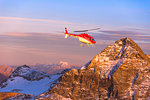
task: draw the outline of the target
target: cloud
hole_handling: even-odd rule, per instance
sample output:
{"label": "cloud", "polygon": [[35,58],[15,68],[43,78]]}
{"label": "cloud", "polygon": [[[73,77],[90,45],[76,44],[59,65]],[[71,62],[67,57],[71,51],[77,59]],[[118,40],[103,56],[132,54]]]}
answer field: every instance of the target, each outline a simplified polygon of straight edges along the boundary
{"label": "cloud", "polygon": [[58,34],[60,33],[52,34],[54,33],[44,33],[36,32],[34,33],[30,32],[32,33],[28,32],[30,33],[16,32],[5,32],[5,33],[0,35],[1,36],[5,36],[15,38],[22,38],[23,37],[27,39],[30,38],[31,39],[40,38],[44,40],[46,39],[51,40],[57,40],[61,38],[64,38],[65,35],[62,33]]}
{"label": "cloud", "polygon": [[29,18],[15,17],[0,17],[0,19],[5,20],[14,20],[27,21],[39,22],[43,22],[54,23],[67,24],[72,24],[70,22],[62,21],[53,20],[45,19],[41,19]]}
{"label": "cloud", "polygon": [[[11,17],[0,17],[0,28],[1,26],[0,35],[0,48],[3,48],[0,52],[1,57],[0,62],[7,63],[20,64],[27,63],[25,64],[40,63],[49,63],[56,62],[57,59],[60,58],[64,59],[70,62],[85,62],[85,63],[102,50],[107,46],[113,43],[117,40],[122,38],[128,36],[135,40],[142,41],[149,41],[150,39],[147,35],[140,33],[139,30],[134,31],[128,30],[123,31],[118,29],[111,30],[111,27],[107,30],[106,28],[102,28],[100,34],[91,34],[95,39],[97,41],[96,46],[95,48],[81,48],[80,46],[80,42],[75,38],[70,38],[64,39],[64,34],[60,32],[65,30],[63,29],[66,25],[70,33],[71,30],[89,29],[97,27],[99,27],[95,25],[85,24],[78,23],[80,24],[74,23],[54,20],[40,19],[29,18]],[[145,52],[149,52],[148,50]],[[146,48],[146,46],[143,47]]]}
{"label": "cloud", "polygon": [[137,31],[123,30],[119,31],[121,30],[104,30],[100,31],[100,32],[104,33],[99,35],[103,35],[105,38],[107,35],[108,39],[109,37],[112,38],[118,38],[125,37],[129,37],[133,39],[136,39],[145,41],[149,41],[150,43],[149,39],[150,41],[150,34],[147,34],[143,29],[143,32],[139,31]]}
{"label": "cloud", "polygon": [[9,32],[5,32],[5,34],[3,34],[7,36],[18,37],[23,37],[32,36],[30,34],[26,33],[21,33]]}
{"label": "cloud", "polygon": [[139,32],[131,31],[126,31],[128,30],[124,31],[120,31],[116,30],[117,31],[111,30],[102,30],[104,31],[99,31],[102,32],[112,34],[116,34],[120,35],[124,34],[122,35],[134,35],[141,34]]}
{"label": "cloud", "polygon": [[45,62],[48,62],[48,57],[50,61],[52,56],[53,58],[56,55],[55,52],[51,52],[50,50],[40,49],[32,47],[27,47],[19,45],[2,44],[1,45],[0,43],[0,48],[2,48],[0,52],[1,56],[0,61],[1,64],[31,64],[36,63],[40,62],[38,63],[44,62],[45,59]]}
{"label": "cloud", "polygon": [[13,29],[14,30],[18,32],[34,32],[32,31],[37,32],[53,32],[57,33],[57,31],[64,31],[64,27],[67,27],[69,31],[72,30],[87,29],[96,28],[94,27],[99,27],[98,25],[83,23],[79,23],[64,21],[57,20],[45,19],[30,18],[16,17],[0,17],[0,25],[2,29],[1,31],[0,29],[0,34],[3,29],[4,31],[2,32],[6,32],[6,29],[8,33],[9,29],[11,33]]}
{"label": "cloud", "polygon": [[25,32],[23,33],[28,32],[33,32],[48,33],[57,33],[57,31],[63,31],[65,26],[78,26],[75,23],[64,21],[55,20],[45,19],[28,18],[14,17],[0,17],[0,28],[1,26],[0,34],[3,34],[5,32],[18,32],[16,33]]}

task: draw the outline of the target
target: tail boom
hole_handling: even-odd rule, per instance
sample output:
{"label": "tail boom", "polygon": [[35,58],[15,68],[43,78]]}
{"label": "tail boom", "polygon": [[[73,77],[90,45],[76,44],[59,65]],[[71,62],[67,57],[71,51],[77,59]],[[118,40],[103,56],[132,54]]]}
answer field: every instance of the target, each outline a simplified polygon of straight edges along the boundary
{"label": "tail boom", "polygon": [[78,35],[68,33],[66,26],[65,28],[65,32],[64,35],[65,33],[65,38],[67,38],[69,36],[77,37]]}

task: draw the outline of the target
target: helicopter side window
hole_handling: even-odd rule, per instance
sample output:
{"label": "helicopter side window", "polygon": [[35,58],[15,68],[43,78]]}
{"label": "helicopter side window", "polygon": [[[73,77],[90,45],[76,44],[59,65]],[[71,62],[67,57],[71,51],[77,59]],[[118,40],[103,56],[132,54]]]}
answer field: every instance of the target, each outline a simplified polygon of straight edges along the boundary
{"label": "helicopter side window", "polygon": [[96,41],[94,39],[91,40]]}

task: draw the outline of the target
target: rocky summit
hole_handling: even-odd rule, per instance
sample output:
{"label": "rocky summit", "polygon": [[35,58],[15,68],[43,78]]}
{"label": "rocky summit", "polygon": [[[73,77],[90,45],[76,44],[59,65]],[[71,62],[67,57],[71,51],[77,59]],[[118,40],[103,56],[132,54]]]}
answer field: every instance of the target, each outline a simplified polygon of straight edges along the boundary
{"label": "rocky summit", "polygon": [[118,99],[118,100],[123,99],[130,99],[134,100],[141,99],[141,100],[150,99],[150,59],[142,50],[136,43],[129,38],[122,38],[106,48],[100,53],[97,55],[90,61],[84,66],[80,69],[73,69],[63,74],[59,79],[59,83],[51,89],[46,93],[42,94],[42,97],[39,96],[40,99],[47,99],[45,98],[60,100],[65,99],[72,100],[70,99],[77,100],[102,100],[107,99],[111,100]]}
{"label": "rocky summit", "polygon": [[[44,93],[49,90],[51,86],[55,85],[55,82],[54,81],[58,79],[62,74],[50,75],[48,74],[35,69],[33,69],[28,66],[24,65],[25,66],[21,66],[15,69],[9,77],[9,78],[0,84],[0,94],[5,92],[5,95],[7,95],[7,93],[14,92],[18,93],[22,93],[21,95],[17,95],[17,96],[13,98],[23,98],[21,99],[11,99],[14,100],[27,100],[24,98],[28,97],[32,99],[33,100],[34,96],[37,96],[43,93]],[[11,100],[10,97],[9,100]]]}
{"label": "rocky summit", "polygon": [[9,77],[10,78],[18,77],[22,77],[27,80],[32,81],[37,81],[42,79],[46,77],[49,77],[49,75],[45,73],[38,70],[32,69],[28,66],[26,65],[24,65],[19,67],[13,72],[12,73]]}

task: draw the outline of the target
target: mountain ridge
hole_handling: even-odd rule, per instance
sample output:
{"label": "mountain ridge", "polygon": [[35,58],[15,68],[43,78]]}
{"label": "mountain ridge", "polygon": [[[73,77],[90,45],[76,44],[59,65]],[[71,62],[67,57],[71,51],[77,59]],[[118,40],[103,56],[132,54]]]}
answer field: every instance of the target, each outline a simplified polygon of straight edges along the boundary
{"label": "mountain ridge", "polygon": [[[71,64],[67,63],[69,62],[62,61],[57,62],[59,63],[53,64],[42,64],[28,65],[26,66],[30,66],[30,68],[39,70],[46,73],[51,74],[55,74],[60,73],[65,69],[79,68],[81,66],[75,66]],[[11,66],[11,67],[16,69],[18,66]]]}
{"label": "mountain ridge", "polygon": [[[7,80],[2,83],[1,82],[0,88],[0,92],[15,92],[20,93],[29,94],[33,95],[33,97],[38,95],[44,92],[49,90],[51,85],[54,85],[54,81],[58,79],[61,75],[62,74],[50,75],[48,74],[35,69],[32,69],[28,66],[25,65],[21,66],[15,69],[12,73]],[[32,97],[31,95],[30,97]]]}
{"label": "mountain ridge", "polygon": [[124,63],[124,64],[126,63],[130,63],[125,65],[128,66],[132,66],[129,64],[133,64],[129,62],[133,62],[141,64],[142,63],[143,65],[141,66],[144,66],[148,64],[149,63],[149,59],[148,57],[142,50],[138,45],[129,38],[124,38],[122,39],[121,39],[115,42],[115,44],[109,46],[102,51],[102,52],[95,56],[87,68],[89,69],[90,68],[97,66],[98,70],[99,68],[99,66],[104,67],[106,69],[107,69],[105,74],[107,73],[108,75],[109,70],[112,66],[113,68],[113,69],[110,74],[111,74],[116,70],[117,66],[118,66],[118,67]]}
{"label": "mountain ridge", "polygon": [[[53,98],[53,95],[54,96],[59,100],[55,95],[57,95],[70,99],[135,99],[139,98],[143,99],[147,98],[148,99],[150,97],[149,88],[150,81],[149,76],[150,76],[149,72],[150,64],[148,56],[146,55],[138,45],[129,38],[124,38],[117,41],[113,44],[109,46],[96,56],[84,66],[80,69],[73,69],[65,73],[61,76],[59,80],[60,82],[48,92],[44,94],[50,97],[47,98]],[[142,91],[146,91],[143,94]]]}
{"label": "mountain ridge", "polygon": [[[7,90],[7,92],[15,92],[17,91],[21,93],[32,94],[34,95],[32,96],[28,96],[37,100],[43,100],[50,99],[61,100],[65,99],[70,100],[80,100],[78,99],[85,100],[94,100],[98,99],[98,100],[102,99],[106,100],[111,99],[111,100],[116,99],[116,100],[125,99],[130,99],[134,100],[141,99],[150,99],[150,64],[150,59],[134,41],[129,38],[123,38],[114,43],[114,44],[110,45],[107,47],[101,52],[95,56],[94,56],[92,60],[79,69],[67,69],[63,71],[58,74],[51,76],[49,76],[50,79],[48,83],[46,83],[48,86],[45,90],[39,93],[32,93],[28,91],[26,91],[17,87],[10,89],[5,88],[7,86],[9,86],[11,79],[14,83],[18,78],[19,75],[19,80],[26,84],[26,81],[22,80],[22,78],[31,82],[37,81],[38,83],[34,84],[35,85],[44,83],[48,81],[48,80],[39,83],[41,79],[40,77],[48,77],[44,75],[46,74],[35,74],[31,75],[33,70],[28,67],[29,66],[24,66],[25,70],[22,71],[21,72],[19,68],[14,71],[6,83],[9,83],[5,86],[5,83],[3,83],[5,90]],[[26,75],[31,78],[27,78],[21,75]],[[34,77],[34,75],[39,75],[39,77],[38,78]],[[43,88],[46,85],[42,86],[38,86]],[[69,65],[66,62],[65,65]],[[1,88],[0,90],[1,92],[3,88]],[[42,73],[44,72],[40,72],[38,73]],[[23,98],[23,96],[20,97]]]}

